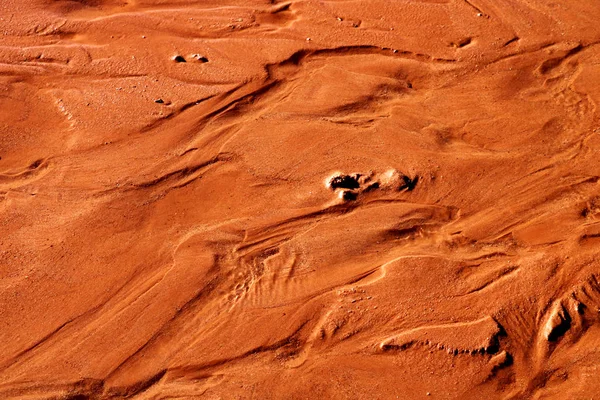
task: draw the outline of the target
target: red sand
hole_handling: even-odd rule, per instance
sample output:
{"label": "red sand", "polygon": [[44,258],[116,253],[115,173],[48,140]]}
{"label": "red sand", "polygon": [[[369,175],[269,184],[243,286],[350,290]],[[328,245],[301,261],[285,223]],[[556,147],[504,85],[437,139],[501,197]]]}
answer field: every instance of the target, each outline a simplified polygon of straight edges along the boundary
{"label": "red sand", "polygon": [[600,162],[600,6],[596,1],[486,0],[370,1],[146,0],[2,0],[0,12],[0,399],[448,399],[600,398]]}

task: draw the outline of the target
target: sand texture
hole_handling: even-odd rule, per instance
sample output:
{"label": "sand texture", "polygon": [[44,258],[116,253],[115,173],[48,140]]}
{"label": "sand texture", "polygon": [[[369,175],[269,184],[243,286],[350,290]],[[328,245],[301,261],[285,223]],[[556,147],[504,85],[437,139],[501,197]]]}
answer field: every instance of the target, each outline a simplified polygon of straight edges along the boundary
{"label": "sand texture", "polygon": [[170,399],[600,399],[600,3],[595,0],[219,0],[0,0],[0,400]]}

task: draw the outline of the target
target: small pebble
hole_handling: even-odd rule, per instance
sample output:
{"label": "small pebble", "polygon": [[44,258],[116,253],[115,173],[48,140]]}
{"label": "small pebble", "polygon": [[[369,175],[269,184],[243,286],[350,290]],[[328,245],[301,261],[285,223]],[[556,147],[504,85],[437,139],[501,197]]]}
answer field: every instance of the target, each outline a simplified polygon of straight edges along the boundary
{"label": "small pebble", "polygon": [[164,104],[164,100],[160,98],[158,100],[157,98],[154,102],[158,104]]}

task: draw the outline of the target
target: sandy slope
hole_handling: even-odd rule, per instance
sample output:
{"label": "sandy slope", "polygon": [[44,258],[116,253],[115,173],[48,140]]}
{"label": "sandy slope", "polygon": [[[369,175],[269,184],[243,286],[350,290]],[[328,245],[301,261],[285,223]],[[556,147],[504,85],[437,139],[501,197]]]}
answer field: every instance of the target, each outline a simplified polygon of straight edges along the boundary
{"label": "sandy slope", "polygon": [[235,399],[600,398],[600,119],[600,6],[596,1],[486,0],[358,1],[170,0],[2,0],[0,8],[0,398],[7,399]]}

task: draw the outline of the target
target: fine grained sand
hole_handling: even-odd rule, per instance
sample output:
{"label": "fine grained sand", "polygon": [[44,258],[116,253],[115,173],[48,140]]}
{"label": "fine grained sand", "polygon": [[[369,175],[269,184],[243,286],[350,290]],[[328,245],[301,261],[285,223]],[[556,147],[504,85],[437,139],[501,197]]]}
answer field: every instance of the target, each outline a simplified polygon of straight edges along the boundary
{"label": "fine grained sand", "polygon": [[369,1],[165,0],[1,0],[0,17],[0,399],[403,399],[600,398],[600,119],[600,6],[597,1],[487,0]]}

